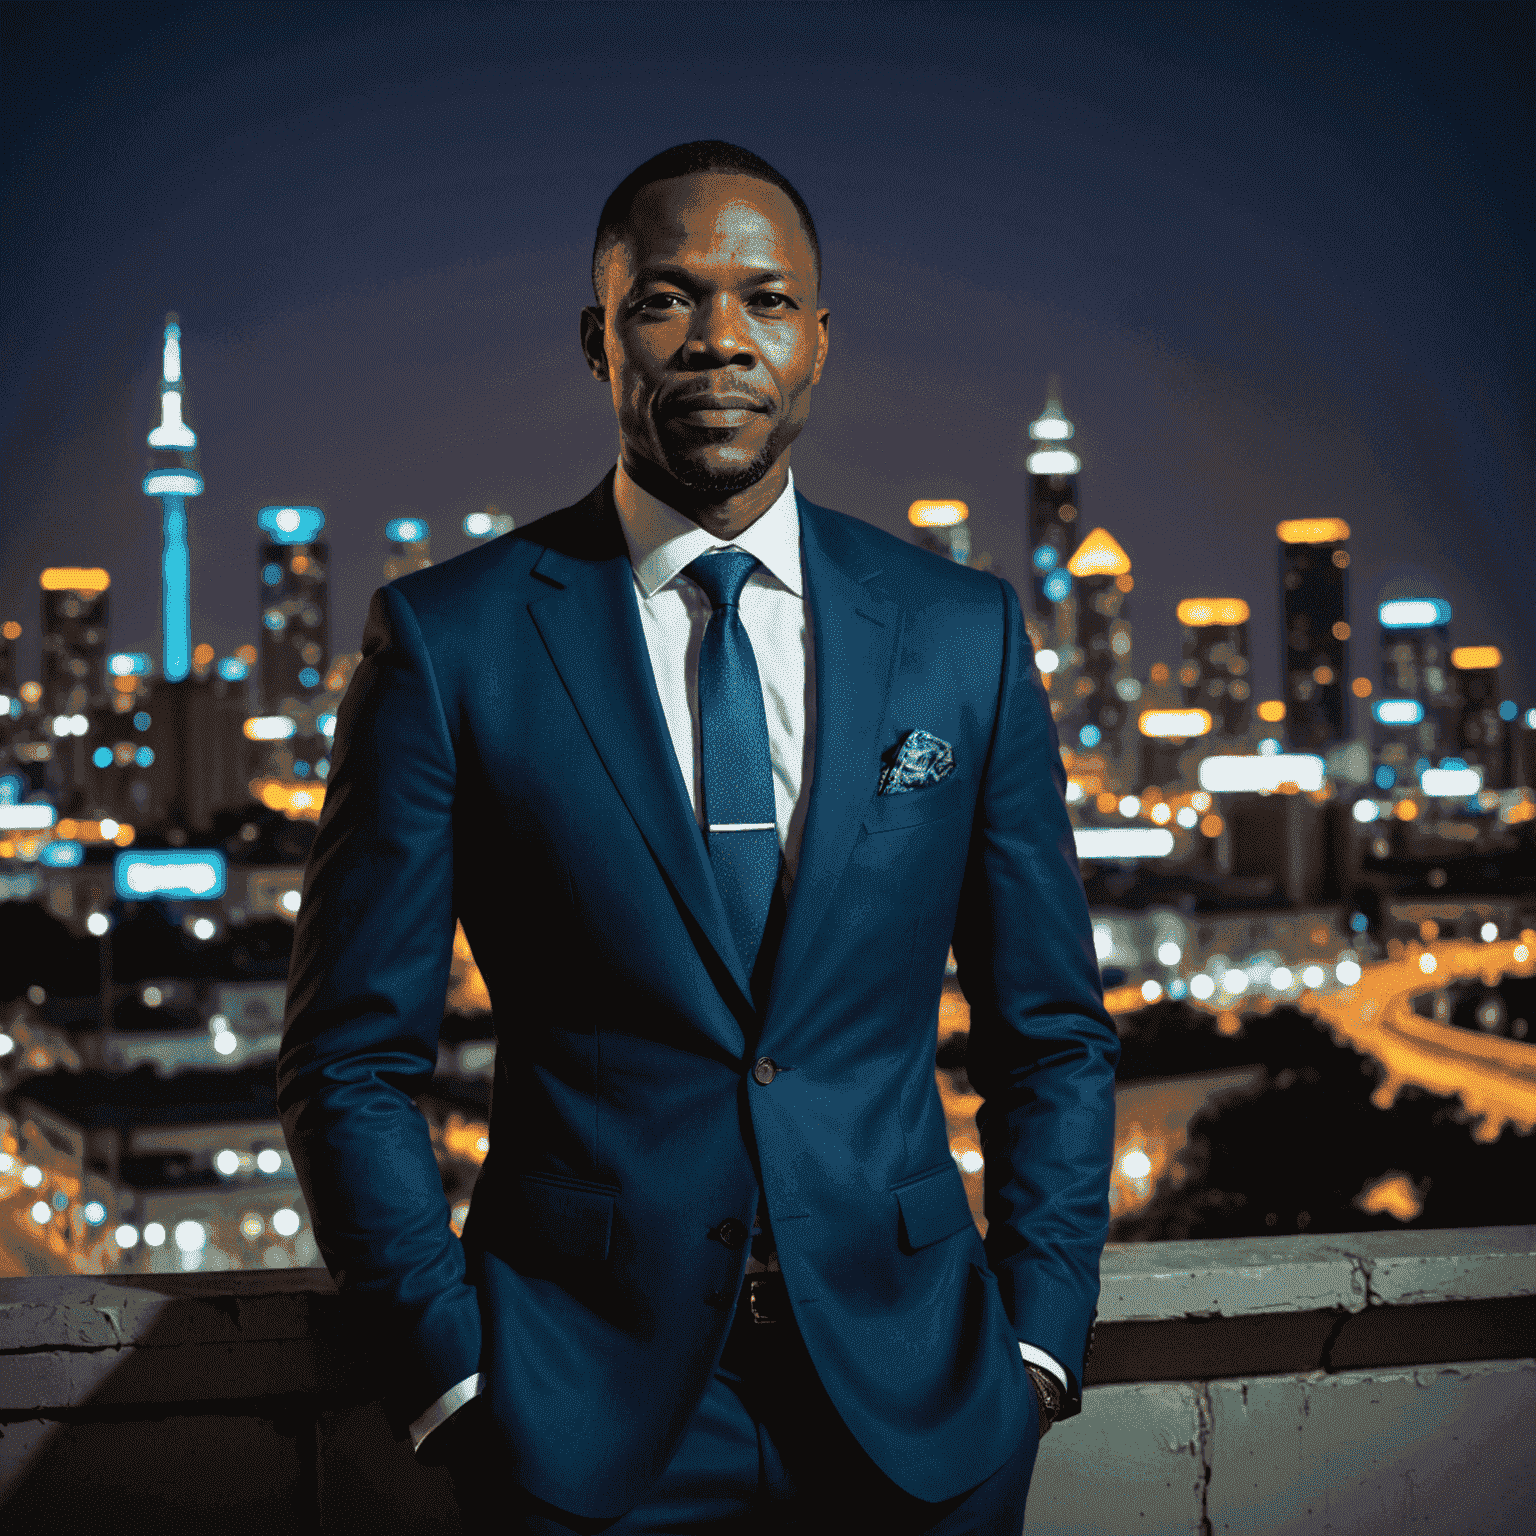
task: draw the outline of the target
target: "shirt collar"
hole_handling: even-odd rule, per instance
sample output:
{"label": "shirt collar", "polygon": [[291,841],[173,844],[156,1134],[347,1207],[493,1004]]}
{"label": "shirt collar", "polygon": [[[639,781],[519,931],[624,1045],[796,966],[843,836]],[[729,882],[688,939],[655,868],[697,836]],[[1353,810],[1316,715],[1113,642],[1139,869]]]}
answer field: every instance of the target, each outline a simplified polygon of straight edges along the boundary
{"label": "shirt collar", "polygon": [[722,541],[636,484],[619,462],[614,484],[614,497],[635,574],[647,599],[664,587],[700,555],[715,548],[740,548],[756,557],[769,574],[796,596],[803,598],[798,515],[792,471],[788,471],[784,490],[770,507],[733,541]]}

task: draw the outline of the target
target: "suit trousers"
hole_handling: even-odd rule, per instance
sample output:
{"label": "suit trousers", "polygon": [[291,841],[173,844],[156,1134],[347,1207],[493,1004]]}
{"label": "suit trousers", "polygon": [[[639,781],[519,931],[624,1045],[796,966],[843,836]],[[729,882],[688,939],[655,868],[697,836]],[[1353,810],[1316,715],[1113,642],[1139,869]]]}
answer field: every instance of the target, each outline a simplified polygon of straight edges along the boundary
{"label": "suit trousers", "polygon": [[1032,1429],[1007,1462],[977,1487],[936,1505],[915,1498],[883,1475],[845,1426],[822,1386],[792,1318],[756,1324],[745,1304],[739,1307],[721,1362],[665,1471],[640,1504],[615,1520],[589,1520],[550,1506],[510,1484],[480,1433],[464,1434],[447,1460],[466,1536],[825,1536],[877,1531],[883,1536],[1020,1536],[1038,1441]]}

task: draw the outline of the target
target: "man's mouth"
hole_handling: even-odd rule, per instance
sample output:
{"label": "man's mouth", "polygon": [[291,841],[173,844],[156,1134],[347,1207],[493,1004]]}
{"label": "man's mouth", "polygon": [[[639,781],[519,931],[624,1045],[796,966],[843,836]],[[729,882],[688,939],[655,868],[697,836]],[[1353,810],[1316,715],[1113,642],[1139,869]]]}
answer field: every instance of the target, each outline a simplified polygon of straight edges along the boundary
{"label": "man's mouth", "polygon": [[736,394],[712,394],[692,396],[669,402],[663,408],[662,415],[664,420],[678,420],[686,424],[709,428],[734,428],[745,424],[753,415],[765,413],[765,406],[753,397]]}

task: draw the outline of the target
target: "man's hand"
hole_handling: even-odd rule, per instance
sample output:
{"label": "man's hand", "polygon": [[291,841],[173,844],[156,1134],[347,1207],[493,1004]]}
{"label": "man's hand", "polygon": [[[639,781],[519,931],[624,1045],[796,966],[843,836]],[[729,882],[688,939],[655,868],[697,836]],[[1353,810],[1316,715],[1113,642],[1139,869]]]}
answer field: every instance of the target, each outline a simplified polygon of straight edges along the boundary
{"label": "man's hand", "polygon": [[1039,1408],[1039,1436],[1043,1439],[1059,1413],[1062,1397],[1061,1387],[1048,1372],[1032,1363],[1026,1361],[1026,1368],[1033,1384]]}

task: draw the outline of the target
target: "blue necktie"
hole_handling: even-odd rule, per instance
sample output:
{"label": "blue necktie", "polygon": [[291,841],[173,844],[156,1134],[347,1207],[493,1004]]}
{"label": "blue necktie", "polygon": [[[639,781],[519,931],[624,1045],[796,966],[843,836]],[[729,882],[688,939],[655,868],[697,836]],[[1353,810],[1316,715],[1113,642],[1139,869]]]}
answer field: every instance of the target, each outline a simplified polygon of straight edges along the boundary
{"label": "blue necktie", "polygon": [[737,606],[741,590],[758,561],[744,550],[727,549],[700,556],[683,571],[703,589],[713,608],[703,636],[699,659],[698,684],[704,805],[709,855],[743,967],[751,974],[760,949],[779,870],[780,852],[776,828],[775,797],[765,709],[753,650]]}

